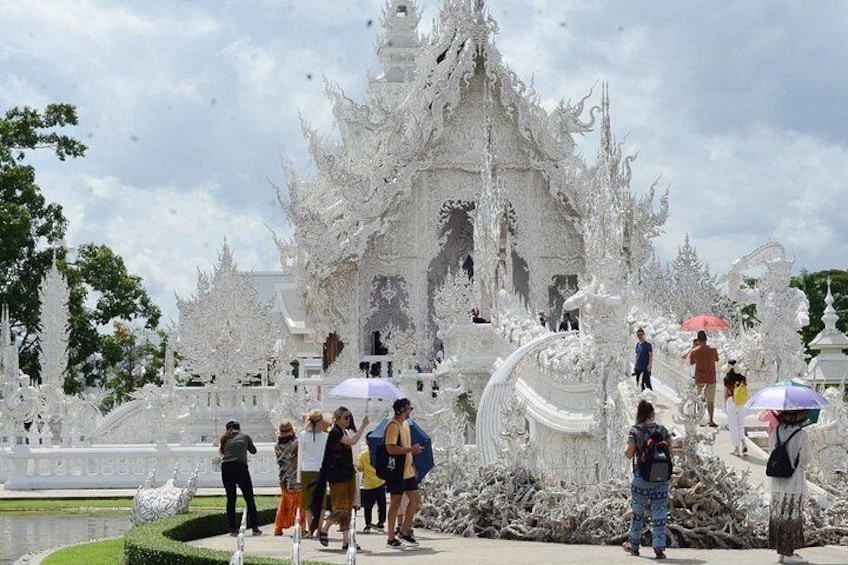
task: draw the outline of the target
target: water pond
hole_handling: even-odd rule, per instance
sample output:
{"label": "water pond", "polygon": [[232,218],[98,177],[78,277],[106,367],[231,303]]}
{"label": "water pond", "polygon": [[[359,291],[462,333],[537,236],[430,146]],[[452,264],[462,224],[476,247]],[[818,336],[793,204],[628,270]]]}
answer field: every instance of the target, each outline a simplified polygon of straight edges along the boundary
{"label": "water pond", "polygon": [[0,564],[9,565],[27,553],[44,550],[49,548],[103,538],[120,536],[130,528],[128,512],[124,514],[78,515],[39,513],[0,513]]}

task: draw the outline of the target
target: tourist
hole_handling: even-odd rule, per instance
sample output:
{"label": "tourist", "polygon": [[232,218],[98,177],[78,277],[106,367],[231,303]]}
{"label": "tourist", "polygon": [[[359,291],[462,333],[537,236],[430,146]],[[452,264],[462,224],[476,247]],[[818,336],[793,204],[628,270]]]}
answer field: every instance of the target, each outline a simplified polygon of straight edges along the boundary
{"label": "tourist", "polygon": [[[352,449],[359,441],[363,432],[370,422],[366,414],[358,430],[355,426],[352,413],[345,406],[341,406],[333,413],[333,424],[328,435],[321,470],[322,480],[318,484],[319,489],[324,481],[329,484],[331,512],[319,529],[319,542],[324,546],[328,546],[328,530],[331,525],[337,524],[343,536],[342,550],[347,551],[349,543],[349,531],[352,512],[356,496],[356,477]],[[320,507],[322,498],[319,492],[316,492],[313,499],[313,511]],[[348,429],[353,432],[349,436]]]}
{"label": "tourist", "polygon": [[253,487],[248,465],[247,453],[256,454],[257,450],[251,438],[248,434],[241,432],[239,422],[232,420],[225,425],[226,430],[220,439],[219,450],[221,457],[221,468],[222,480],[227,499],[226,510],[229,533],[236,537],[239,532],[239,525],[236,519],[236,487],[241,490],[247,509],[247,527],[252,529],[252,535],[257,536],[262,535],[262,531],[258,527],[258,519],[254,496]]}
{"label": "tourist", "polygon": [[788,478],[770,477],[769,488],[771,495],[769,507],[769,547],[777,550],[779,563],[790,564],[807,563],[802,557],[795,553],[795,549],[804,546],[804,537],[803,510],[807,493],[807,486],[804,468],[811,462],[811,446],[809,436],[800,425],[808,416],[806,409],[796,411],[784,411],[776,414],[779,424],[769,438],[770,452],[774,450],[778,437],[784,442],[791,462],[795,467],[795,472]]}
{"label": "tourist", "polygon": [[636,334],[638,342],[635,347],[635,352],[636,358],[635,360],[633,374],[636,378],[637,387],[641,385],[641,391],[647,389],[652,390],[651,378],[653,355],[652,344],[646,340],[644,330],[638,327]]}
{"label": "tourist", "polygon": [[724,389],[725,409],[727,416],[727,423],[730,434],[733,454],[741,456],[745,455],[748,451],[745,439],[745,421],[746,410],[744,406],[746,398],[742,399],[740,392],[744,386],[747,391],[747,381],[742,368],[735,360],[730,360],[720,368],[725,375],[723,381]]}
{"label": "tourist", "polygon": [[[358,454],[356,467],[362,474],[363,478],[362,487],[360,493],[361,504],[364,511],[365,525],[362,533],[369,533],[373,530],[384,531],[387,511],[385,481],[377,477],[375,468],[371,465],[370,452],[367,446]],[[376,503],[378,513],[377,523],[373,523],[373,508]]]}
{"label": "tourist", "polygon": [[274,535],[279,537],[284,530],[294,525],[297,509],[300,499],[300,485],[297,480],[298,472],[298,443],[292,422],[286,418],[279,423],[277,444],[275,446],[275,453],[279,471],[279,482],[281,490],[281,497],[275,518]]}
{"label": "tourist", "polygon": [[694,348],[689,355],[690,365],[694,366],[694,376],[696,388],[699,394],[703,395],[706,402],[709,420],[708,425],[712,427],[718,427],[714,420],[716,385],[716,364],[719,360],[718,351],[707,344],[707,335],[702,329],[697,335],[698,346]]}
{"label": "tourist", "polygon": [[562,332],[567,331],[577,331],[578,327],[576,321],[571,317],[570,312],[566,311],[563,316],[558,328],[558,331]]}
{"label": "tourist", "polygon": [[670,446],[671,439],[668,430],[655,422],[655,411],[653,405],[646,400],[641,400],[637,408],[636,423],[629,431],[625,454],[627,458],[633,460],[633,474],[631,484],[631,520],[628,539],[623,545],[624,550],[633,555],[639,555],[640,540],[642,532],[646,505],[650,504],[652,531],[652,545],[657,559],[666,559],[666,527],[668,511],[668,495],[671,481],[657,482],[650,482],[641,476],[636,460],[641,453],[649,436],[658,432],[669,445],[669,456],[673,457],[673,452]]}
{"label": "tourist", "polygon": [[444,351],[444,344],[439,344],[439,348],[435,354],[434,359],[434,366],[438,367],[444,360],[445,356]]}
{"label": "tourist", "polygon": [[[384,438],[386,450],[389,455],[405,455],[403,473],[395,480],[387,481],[387,489],[390,494],[390,505],[388,513],[387,547],[397,548],[405,545],[418,547],[418,543],[413,536],[411,529],[413,519],[420,505],[420,495],[418,489],[418,475],[414,465],[413,456],[421,453],[424,448],[419,444],[412,445],[411,432],[408,421],[413,409],[411,402],[406,397],[395,401],[393,405],[394,417],[387,425]],[[393,527],[397,519],[402,499],[405,493],[408,497],[409,503],[400,526],[400,532],[398,536]]]}
{"label": "tourist", "polygon": [[479,308],[473,308],[471,311],[472,322],[476,324],[487,323],[489,321],[481,317]]}
{"label": "tourist", "polygon": [[545,313],[546,312],[540,311],[538,315],[539,315],[539,321],[541,326],[543,327],[547,327],[547,317]]}
{"label": "tourist", "polygon": [[305,414],[305,426],[299,435],[298,448],[299,482],[301,486],[300,509],[305,518],[308,530],[304,537],[311,537],[318,528],[321,514],[313,515],[311,508],[312,499],[316,488],[316,482],[320,470],[328,434],[329,425],[324,419],[321,410],[314,409]]}

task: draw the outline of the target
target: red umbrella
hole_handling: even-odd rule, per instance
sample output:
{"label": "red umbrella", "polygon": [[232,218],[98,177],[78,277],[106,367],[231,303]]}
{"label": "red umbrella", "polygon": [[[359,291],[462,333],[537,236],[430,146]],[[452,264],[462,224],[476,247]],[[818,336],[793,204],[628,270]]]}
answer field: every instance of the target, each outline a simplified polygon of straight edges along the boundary
{"label": "red umbrella", "polygon": [[693,331],[704,330],[704,331],[717,330],[721,330],[729,328],[729,324],[719,317],[717,316],[707,314],[703,314],[692,317],[682,323],[681,329]]}

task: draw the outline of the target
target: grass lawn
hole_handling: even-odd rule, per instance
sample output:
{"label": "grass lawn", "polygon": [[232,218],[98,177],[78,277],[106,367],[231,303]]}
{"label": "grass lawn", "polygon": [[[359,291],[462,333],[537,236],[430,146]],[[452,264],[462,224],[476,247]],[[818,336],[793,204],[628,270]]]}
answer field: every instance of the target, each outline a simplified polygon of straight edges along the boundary
{"label": "grass lawn", "polygon": [[[97,498],[95,499],[0,499],[0,512],[44,512],[80,514],[121,512],[128,512],[132,506],[132,498]],[[209,496],[203,497],[195,496],[190,503],[190,510],[215,509],[224,510],[226,503],[225,497],[219,496]],[[271,496],[256,496],[257,505],[264,501],[268,504],[275,505],[279,497]]]}
{"label": "grass lawn", "polygon": [[124,544],[123,539],[110,539],[63,548],[51,554],[41,561],[42,565],[120,565],[123,561]]}

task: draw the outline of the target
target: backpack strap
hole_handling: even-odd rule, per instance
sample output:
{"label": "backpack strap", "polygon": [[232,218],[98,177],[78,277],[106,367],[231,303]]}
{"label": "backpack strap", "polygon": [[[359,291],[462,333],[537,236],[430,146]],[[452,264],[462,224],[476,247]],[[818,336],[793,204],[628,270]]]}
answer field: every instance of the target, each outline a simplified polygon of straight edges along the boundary
{"label": "backpack strap", "polygon": [[[392,420],[387,424],[387,428],[390,425],[395,424],[398,428],[398,435],[397,442],[395,445],[399,447],[403,447],[401,443],[401,430],[402,432],[400,425],[396,422]],[[384,442],[385,444],[385,440],[384,438]]]}
{"label": "backpack strap", "polygon": [[[787,439],[785,443],[788,444],[788,443],[795,435],[801,431],[800,427],[794,431]],[[795,459],[795,464],[794,462],[793,468],[797,469],[800,458],[800,450],[799,452]]]}

